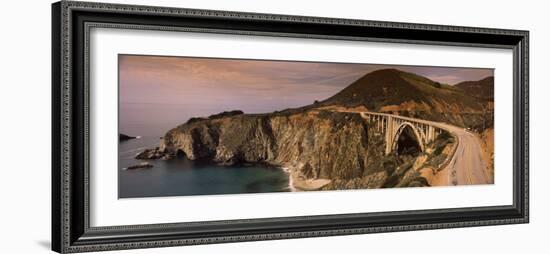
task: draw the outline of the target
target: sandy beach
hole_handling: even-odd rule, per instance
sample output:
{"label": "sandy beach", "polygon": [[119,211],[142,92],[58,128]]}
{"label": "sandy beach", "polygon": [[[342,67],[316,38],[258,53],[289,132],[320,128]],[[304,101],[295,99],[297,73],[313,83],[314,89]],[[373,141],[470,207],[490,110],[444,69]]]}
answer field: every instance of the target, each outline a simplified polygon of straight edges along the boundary
{"label": "sandy beach", "polygon": [[289,189],[292,191],[311,191],[318,190],[330,183],[332,181],[329,179],[308,179],[303,176],[295,170],[287,167],[283,168],[289,175]]}

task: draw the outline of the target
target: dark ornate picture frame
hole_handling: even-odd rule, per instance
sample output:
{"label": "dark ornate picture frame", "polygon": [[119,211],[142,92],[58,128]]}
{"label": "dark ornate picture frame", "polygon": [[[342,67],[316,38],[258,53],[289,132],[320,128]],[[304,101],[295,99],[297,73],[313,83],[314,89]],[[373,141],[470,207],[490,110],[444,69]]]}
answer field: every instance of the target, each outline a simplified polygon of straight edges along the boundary
{"label": "dark ornate picture frame", "polygon": [[[528,31],[373,21],[246,13],[82,2],[63,1],[52,4],[52,250],[63,253],[174,246],[243,241],[251,241],[354,234],[524,223],[529,222],[529,147],[528,74],[529,70]],[[512,49],[514,54],[513,97],[513,205],[507,206],[474,207],[388,212],[365,213],[219,221],[102,227],[91,227],[89,223],[90,198],[89,187],[89,111],[88,90],[89,32],[92,27],[236,34],[268,36],[366,41],[432,45],[442,45]]]}

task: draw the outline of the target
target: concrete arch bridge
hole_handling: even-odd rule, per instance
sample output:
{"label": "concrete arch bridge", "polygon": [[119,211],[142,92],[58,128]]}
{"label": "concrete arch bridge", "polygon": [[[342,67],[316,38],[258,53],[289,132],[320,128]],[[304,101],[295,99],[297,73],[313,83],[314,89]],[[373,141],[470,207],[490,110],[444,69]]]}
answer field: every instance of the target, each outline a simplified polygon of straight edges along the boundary
{"label": "concrete arch bridge", "polygon": [[417,144],[420,151],[424,151],[427,145],[435,140],[442,132],[447,131],[433,123],[435,122],[389,114],[370,112],[360,112],[361,116],[368,121],[371,125],[375,127],[377,131],[385,133],[385,154],[389,154],[393,152],[397,152],[400,150],[399,141],[403,139],[404,135],[413,136]]}

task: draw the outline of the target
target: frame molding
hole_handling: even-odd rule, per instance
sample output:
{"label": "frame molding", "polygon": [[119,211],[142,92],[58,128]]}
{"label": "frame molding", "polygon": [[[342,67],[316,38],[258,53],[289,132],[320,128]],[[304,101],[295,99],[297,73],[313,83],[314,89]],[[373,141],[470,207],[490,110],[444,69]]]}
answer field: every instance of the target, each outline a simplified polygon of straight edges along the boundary
{"label": "frame molding", "polygon": [[[524,223],[529,222],[529,103],[528,78],[529,66],[528,31],[405,23],[296,16],[174,8],[146,6],[63,1],[52,4],[52,250],[66,253],[232,242],[265,240],[432,229]],[[92,27],[241,34],[249,35],[369,41],[401,43],[513,49],[514,59],[514,201],[512,206],[477,207],[389,212],[218,221],[103,227],[89,227],[88,109],[89,70],[88,61],[89,47],[88,32]]]}

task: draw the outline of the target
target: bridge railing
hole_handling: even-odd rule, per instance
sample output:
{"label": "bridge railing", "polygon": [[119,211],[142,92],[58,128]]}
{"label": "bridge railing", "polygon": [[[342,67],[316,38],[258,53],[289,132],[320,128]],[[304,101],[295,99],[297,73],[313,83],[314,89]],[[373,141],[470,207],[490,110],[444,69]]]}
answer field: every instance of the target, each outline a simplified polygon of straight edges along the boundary
{"label": "bridge railing", "polygon": [[[364,118],[368,118],[364,116],[372,115],[371,116],[385,117],[384,118],[390,117],[394,119],[398,119],[414,123],[423,125],[432,126],[437,130],[439,135],[442,131],[448,131],[444,128],[440,127],[440,123],[426,120],[408,117],[403,116],[384,113],[372,112],[361,112],[361,116],[362,114]],[[374,120],[380,119],[382,118],[377,118],[375,117]],[[381,121],[385,121],[387,120],[383,120]]]}

